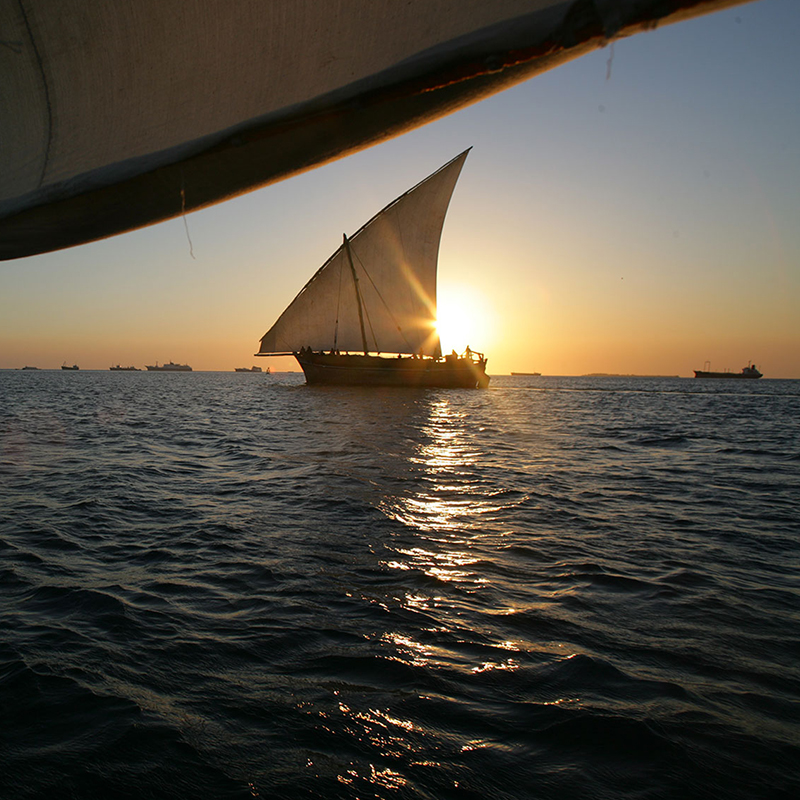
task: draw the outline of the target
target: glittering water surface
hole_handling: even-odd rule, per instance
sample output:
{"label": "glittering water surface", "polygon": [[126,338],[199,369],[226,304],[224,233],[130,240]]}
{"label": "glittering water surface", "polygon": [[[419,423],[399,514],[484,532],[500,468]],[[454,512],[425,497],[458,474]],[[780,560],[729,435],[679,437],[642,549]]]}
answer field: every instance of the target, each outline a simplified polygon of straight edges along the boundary
{"label": "glittering water surface", "polygon": [[0,372],[0,797],[230,798],[786,798],[800,795],[800,384],[791,381],[701,382],[684,379],[495,378],[489,391],[312,389],[292,375]]}

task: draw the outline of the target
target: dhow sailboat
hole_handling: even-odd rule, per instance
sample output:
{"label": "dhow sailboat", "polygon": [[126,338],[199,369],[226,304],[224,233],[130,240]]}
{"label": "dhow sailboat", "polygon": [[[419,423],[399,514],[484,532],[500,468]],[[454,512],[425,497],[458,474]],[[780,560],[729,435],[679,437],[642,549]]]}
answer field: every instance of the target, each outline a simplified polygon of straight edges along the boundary
{"label": "dhow sailboat", "polygon": [[351,236],[344,235],[342,244],[320,268],[262,338],[258,356],[295,356],[309,384],[459,388],[488,387],[485,355],[467,349],[463,354],[452,353],[443,357],[436,327],[436,288],[439,244],[448,205],[468,152],[466,150],[388,205]]}

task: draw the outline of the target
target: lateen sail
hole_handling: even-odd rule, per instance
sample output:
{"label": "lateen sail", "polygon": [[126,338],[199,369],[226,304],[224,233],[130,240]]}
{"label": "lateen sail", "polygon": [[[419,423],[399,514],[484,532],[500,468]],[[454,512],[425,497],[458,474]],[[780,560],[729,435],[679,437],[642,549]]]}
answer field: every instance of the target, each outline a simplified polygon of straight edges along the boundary
{"label": "lateen sail", "polygon": [[[259,354],[292,353],[301,349],[420,354],[430,356],[440,356],[439,340],[435,330],[437,261],[442,228],[452,193],[467,155],[467,150],[384,208],[339,248],[317,272],[261,340]],[[358,296],[362,303],[362,319],[359,318]]]}

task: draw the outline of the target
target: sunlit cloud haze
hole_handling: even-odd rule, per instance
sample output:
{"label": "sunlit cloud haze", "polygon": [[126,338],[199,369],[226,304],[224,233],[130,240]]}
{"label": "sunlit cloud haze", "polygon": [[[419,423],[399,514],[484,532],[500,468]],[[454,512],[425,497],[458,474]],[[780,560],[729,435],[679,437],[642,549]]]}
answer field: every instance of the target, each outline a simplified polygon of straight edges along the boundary
{"label": "sunlit cloud haze", "polygon": [[74,249],[0,264],[0,368],[57,367],[64,361],[97,370],[118,363],[140,366],[173,359],[205,371],[254,365],[297,370],[292,359],[253,359],[261,336],[338,244],[391,200],[467,147],[473,147],[453,196],[441,243],[439,289],[444,347],[487,352],[491,374],[534,370],[549,374],[619,373],[688,375],[710,360],[714,369],[739,369],[753,359],[767,376],[800,378],[800,109],[796,85],[800,69],[800,5],[794,0],[761,1],[626,39],[393,141],[188,217],[181,219]]}

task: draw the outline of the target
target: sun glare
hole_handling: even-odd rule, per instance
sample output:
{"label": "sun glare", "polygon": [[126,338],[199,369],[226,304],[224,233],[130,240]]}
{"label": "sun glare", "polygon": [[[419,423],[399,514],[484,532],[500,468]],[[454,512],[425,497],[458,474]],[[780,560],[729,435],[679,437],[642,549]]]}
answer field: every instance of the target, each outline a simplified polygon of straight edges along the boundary
{"label": "sun glare", "polygon": [[473,289],[463,286],[440,287],[437,311],[437,330],[441,340],[443,352],[455,351],[462,353],[467,346],[476,351],[485,351],[488,347],[491,327],[486,304],[481,296]]}

